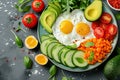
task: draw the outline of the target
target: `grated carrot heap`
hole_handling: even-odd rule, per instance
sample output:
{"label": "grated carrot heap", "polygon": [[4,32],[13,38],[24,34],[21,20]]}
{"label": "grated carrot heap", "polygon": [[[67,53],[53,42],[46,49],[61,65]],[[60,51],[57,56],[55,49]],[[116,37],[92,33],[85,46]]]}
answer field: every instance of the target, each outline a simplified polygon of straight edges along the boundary
{"label": "grated carrot heap", "polygon": [[[103,60],[103,58],[104,60],[109,52],[110,54],[110,52],[112,48],[111,42],[102,38],[99,39],[95,38],[91,38],[93,39],[89,39],[81,43],[79,47],[78,46],[78,50],[81,50],[85,52],[84,58],[88,61],[89,64],[94,64],[98,62],[102,62]],[[85,44],[88,42],[93,42],[94,44],[94,46],[86,47],[85,48]],[[91,52],[93,52],[92,54],[91,56]]]}

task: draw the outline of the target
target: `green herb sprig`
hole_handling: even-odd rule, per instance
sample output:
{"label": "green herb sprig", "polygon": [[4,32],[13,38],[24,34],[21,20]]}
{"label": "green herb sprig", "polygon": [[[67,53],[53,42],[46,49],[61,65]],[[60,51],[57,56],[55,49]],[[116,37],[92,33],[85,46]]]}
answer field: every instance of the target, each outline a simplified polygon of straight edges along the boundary
{"label": "green herb sprig", "polygon": [[16,30],[16,31],[20,31],[21,30],[26,33],[26,32],[21,26],[21,22],[18,22],[18,26]]}
{"label": "green herb sprig", "polygon": [[18,0],[18,2],[15,6],[16,9],[20,12],[28,12],[30,10],[31,6],[27,6],[27,4],[32,0]]}
{"label": "green herb sprig", "polygon": [[23,47],[23,42],[20,37],[16,35],[14,31],[11,30],[12,34],[13,33],[15,37],[15,42],[18,47],[21,48]]}

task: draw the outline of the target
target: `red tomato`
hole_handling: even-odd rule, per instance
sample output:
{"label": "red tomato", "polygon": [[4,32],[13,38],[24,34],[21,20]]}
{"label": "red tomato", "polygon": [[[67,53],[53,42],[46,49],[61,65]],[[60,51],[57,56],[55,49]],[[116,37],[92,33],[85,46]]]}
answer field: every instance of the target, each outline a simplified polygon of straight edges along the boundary
{"label": "red tomato", "polygon": [[105,12],[103,12],[100,18],[100,20],[102,23],[109,24],[111,22],[112,18],[112,17],[109,13]]}
{"label": "red tomato", "polygon": [[104,29],[101,27],[96,27],[94,30],[94,34],[96,37],[97,38],[103,38],[104,36]]}
{"label": "red tomato", "polygon": [[38,21],[36,15],[32,13],[27,13],[29,14],[25,14],[22,19],[22,23],[28,28],[32,28],[36,27]]}
{"label": "red tomato", "polygon": [[104,37],[104,39],[106,39],[110,41],[114,39],[114,36],[111,35],[107,32],[105,32]]}
{"label": "red tomato", "polygon": [[114,24],[110,24],[106,27],[105,32],[104,38],[109,40],[113,40],[115,36],[117,33],[117,28]]}
{"label": "red tomato", "polygon": [[110,35],[115,36],[117,33],[117,27],[113,24],[109,24],[106,29],[106,30]]}
{"label": "red tomato", "polygon": [[92,27],[93,31],[96,27],[100,27],[99,26],[100,21],[96,21],[92,22]]}
{"label": "red tomato", "polygon": [[43,1],[41,0],[34,0],[32,3],[32,9],[36,12],[41,12],[44,8],[45,6]]}
{"label": "red tomato", "polygon": [[100,23],[99,27],[101,27],[105,30],[108,25],[103,23]]}

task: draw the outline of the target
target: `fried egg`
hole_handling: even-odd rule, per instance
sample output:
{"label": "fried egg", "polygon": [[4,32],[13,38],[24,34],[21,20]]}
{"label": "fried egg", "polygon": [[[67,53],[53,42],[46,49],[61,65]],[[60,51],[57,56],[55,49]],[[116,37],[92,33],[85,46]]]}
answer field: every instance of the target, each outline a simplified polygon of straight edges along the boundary
{"label": "fried egg", "polygon": [[52,27],[53,33],[53,34],[57,40],[61,43],[65,45],[69,45],[76,44],[78,48],[78,46],[79,46],[81,42],[85,41],[87,39],[93,38],[95,37],[92,30],[91,26],[91,22],[90,22],[85,19],[83,11],[82,11],[78,9],[75,10],[70,13],[65,12],[60,15],[56,20]]}

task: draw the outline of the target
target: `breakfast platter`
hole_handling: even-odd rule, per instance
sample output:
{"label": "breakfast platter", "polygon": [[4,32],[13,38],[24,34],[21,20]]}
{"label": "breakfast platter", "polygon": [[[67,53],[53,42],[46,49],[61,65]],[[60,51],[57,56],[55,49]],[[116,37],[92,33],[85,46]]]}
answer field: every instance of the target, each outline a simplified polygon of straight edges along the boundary
{"label": "breakfast platter", "polygon": [[[54,64],[62,69],[69,71],[76,72],[82,72],[90,70],[95,68],[102,64],[112,53],[117,43],[118,37],[118,31],[116,34],[110,45],[108,42],[105,46],[102,47],[108,48],[111,45],[110,50],[111,51],[108,51],[106,56],[102,60],[99,60],[95,62],[91,62],[84,60],[85,53],[84,48],[82,52],[81,44],[84,44],[84,41],[91,39],[97,38],[96,37],[93,31],[91,26],[93,21],[88,21],[84,15],[83,11],[79,10],[80,9],[76,9],[71,12],[72,13],[67,13],[65,12],[60,14],[54,22],[53,24],[51,23],[50,22],[51,19],[49,19],[48,23],[51,24],[52,24],[52,33],[50,30],[46,30],[46,29],[42,24],[41,18],[43,19],[41,16],[39,19],[37,31],[38,39],[40,43],[41,53],[45,54],[53,64]],[[103,5],[102,8],[103,11],[101,12],[106,12],[110,14],[112,16],[112,20],[111,23],[115,25],[117,28],[117,23],[115,18],[112,12],[106,4],[102,2]],[[75,32],[75,28],[71,26],[78,24],[78,22],[84,22],[82,23],[84,24],[79,23],[79,25],[77,27],[80,25],[82,25],[84,29],[86,26],[86,24],[89,26],[89,32],[87,28],[86,28],[87,30],[83,32],[79,32],[79,28],[78,27],[78,32],[76,27],[76,31]],[[69,28],[63,28],[65,27],[59,28],[59,24],[60,26],[64,25],[68,25],[72,27]],[[88,34],[83,37],[79,37],[79,35],[83,33],[83,35],[87,33],[86,31],[88,31],[89,34]],[[88,45],[86,44],[87,47],[91,47],[95,44],[89,42]],[[73,25],[69,23],[68,18],[73,24]],[[62,33],[65,33],[69,35],[65,36],[65,34]],[[105,41],[104,40],[104,38],[100,40]],[[66,21],[67,24],[65,24],[65,19]],[[93,53],[94,56],[96,54],[94,53]],[[101,42],[101,44],[105,44],[103,43]],[[80,56],[80,58],[77,57]],[[54,13],[53,16],[54,18]],[[99,39],[97,39],[98,40],[99,42]],[[45,12],[44,10],[43,12]],[[72,33],[71,31],[72,29]],[[76,41],[77,39],[77,43]],[[92,55],[92,51],[91,54]],[[98,56],[100,56],[99,54]],[[46,11],[47,13],[47,10]],[[62,50],[63,49],[65,50]]]}

